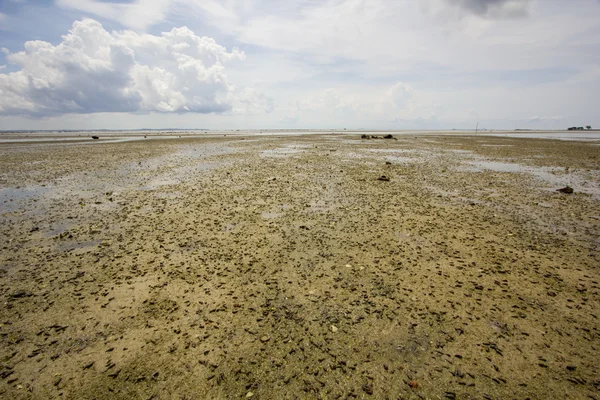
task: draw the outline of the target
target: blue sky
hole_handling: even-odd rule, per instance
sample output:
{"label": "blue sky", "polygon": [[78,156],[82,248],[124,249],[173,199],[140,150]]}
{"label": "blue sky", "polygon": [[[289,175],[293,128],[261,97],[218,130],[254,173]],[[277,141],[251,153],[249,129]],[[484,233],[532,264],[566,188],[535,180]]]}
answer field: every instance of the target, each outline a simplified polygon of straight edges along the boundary
{"label": "blue sky", "polygon": [[297,0],[284,2],[271,0],[0,0],[0,129],[70,129],[166,127],[223,129],[308,128],[448,129],[474,127],[477,122],[484,128],[560,129],[574,125],[600,126],[600,0]]}

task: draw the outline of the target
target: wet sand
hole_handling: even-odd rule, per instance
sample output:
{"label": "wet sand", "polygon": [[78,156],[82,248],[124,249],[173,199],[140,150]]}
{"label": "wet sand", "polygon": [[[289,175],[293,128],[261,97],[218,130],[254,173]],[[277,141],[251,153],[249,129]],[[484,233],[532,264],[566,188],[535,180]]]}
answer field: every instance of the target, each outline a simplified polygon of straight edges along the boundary
{"label": "wet sand", "polygon": [[[597,143],[486,136],[402,135],[395,140],[364,140],[358,135],[194,137],[98,143],[2,143],[0,149],[0,399],[139,399],[251,399],[340,398],[415,399],[600,398],[600,253],[600,148]],[[570,195],[555,191],[567,184],[576,190]]]}

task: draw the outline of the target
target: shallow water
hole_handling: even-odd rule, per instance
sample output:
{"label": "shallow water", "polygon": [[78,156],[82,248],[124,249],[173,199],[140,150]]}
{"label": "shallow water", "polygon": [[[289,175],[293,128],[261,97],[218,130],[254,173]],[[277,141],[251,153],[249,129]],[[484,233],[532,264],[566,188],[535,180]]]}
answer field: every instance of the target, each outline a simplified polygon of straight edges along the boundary
{"label": "shallow water", "polygon": [[2,213],[20,210],[26,210],[31,203],[32,202],[36,202],[42,198],[46,194],[52,190],[49,186],[32,185],[27,187],[14,188],[10,187],[0,188],[0,202]]}
{"label": "shallow water", "polygon": [[542,182],[552,185],[554,189],[568,185],[574,187],[576,191],[589,194],[596,198],[600,198],[600,186],[595,182],[585,178],[575,172],[567,172],[563,169],[558,167],[545,167],[527,166],[522,164],[498,161],[480,160],[472,160],[465,163],[460,169],[472,172],[478,172],[489,171],[505,173],[517,173],[530,175]]}
{"label": "shallow water", "polygon": [[573,141],[600,141],[600,132],[573,131],[572,133],[560,132],[521,133],[490,133],[478,134],[478,136],[489,136],[502,137],[519,138],[542,139],[549,139]]}

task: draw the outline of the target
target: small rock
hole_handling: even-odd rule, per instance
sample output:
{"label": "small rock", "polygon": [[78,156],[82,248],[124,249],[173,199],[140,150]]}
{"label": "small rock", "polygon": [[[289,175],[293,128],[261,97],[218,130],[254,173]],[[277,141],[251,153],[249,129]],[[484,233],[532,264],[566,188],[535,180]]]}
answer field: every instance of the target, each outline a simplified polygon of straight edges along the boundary
{"label": "small rock", "polygon": [[572,187],[568,186],[556,190],[559,192],[563,193],[570,194],[574,193],[574,189]]}
{"label": "small rock", "polygon": [[270,337],[266,335],[265,335],[260,338],[261,342],[265,343],[269,341],[270,339]]}
{"label": "small rock", "polygon": [[246,394],[246,398],[250,398],[254,396],[254,393],[253,392],[249,392]]}
{"label": "small rock", "polygon": [[332,325],[330,328],[333,333],[334,331],[334,333],[338,331],[338,328],[336,326]]}
{"label": "small rock", "polygon": [[83,366],[83,369],[87,369],[91,368],[94,364],[94,361],[92,361],[88,363]]}
{"label": "small rock", "polygon": [[16,299],[33,296],[34,295],[30,292],[23,290],[18,290],[9,295],[9,299]]}
{"label": "small rock", "polygon": [[577,367],[575,366],[569,365],[565,368],[567,368],[567,370],[571,371],[575,371]]}
{"label": "small rock", "polygon": [[373,386],[369,384],[364,384],[362,387],[363,391],[369,395],[372,395],[373,393]]}
{"label": "small rock", "polygon": [[377,179],[377,180],[382,181],[389,182],[390,180],[390,178],[384,175],[383,175],[378,178]]}

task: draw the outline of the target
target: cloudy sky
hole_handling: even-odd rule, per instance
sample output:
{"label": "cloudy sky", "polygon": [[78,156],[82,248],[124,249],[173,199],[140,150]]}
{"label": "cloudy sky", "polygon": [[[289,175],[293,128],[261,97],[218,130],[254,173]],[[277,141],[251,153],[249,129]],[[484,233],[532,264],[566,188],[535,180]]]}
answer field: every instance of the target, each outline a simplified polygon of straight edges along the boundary
{"label": "cloudy sky", "polygon": [[258,128],[326,128],[431,129],[474,128],[478,121],[483,128],[555,129],[576,125],[600,126],[600,0],[110,0],[0,0],[0,129],[191,128],[229,129]]}

